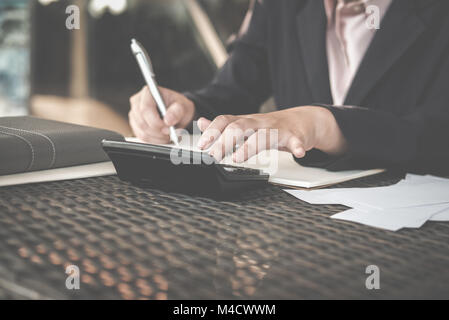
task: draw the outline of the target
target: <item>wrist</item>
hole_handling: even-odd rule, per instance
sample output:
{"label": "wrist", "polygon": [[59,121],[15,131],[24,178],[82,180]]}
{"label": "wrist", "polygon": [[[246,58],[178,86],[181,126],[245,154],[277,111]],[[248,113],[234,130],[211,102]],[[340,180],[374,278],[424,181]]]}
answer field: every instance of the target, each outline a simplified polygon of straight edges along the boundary
{"label": "wrist", "polygon": [[310,107],[314,109],[314,113],[315,117],[314,121],[315,127],[315,133],[316,141],[315,148],[326,153],[334,155],[338,155],[344,153],[347,148],[346,141],[335,118],[333,114],[329,109],[322,107]]}

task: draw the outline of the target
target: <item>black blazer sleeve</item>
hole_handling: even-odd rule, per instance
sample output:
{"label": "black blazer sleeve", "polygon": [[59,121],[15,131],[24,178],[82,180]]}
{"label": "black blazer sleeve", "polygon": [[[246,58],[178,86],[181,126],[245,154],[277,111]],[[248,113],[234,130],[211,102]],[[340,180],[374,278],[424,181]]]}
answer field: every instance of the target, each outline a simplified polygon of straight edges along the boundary
{"label": "black blazer sleeve", "polygon": [[256,1],[252,11],[251,21],[247,30],[233,43],[230,57],[227,62],[219,72],[211,84],[199,91],[185,94],[195,103],[198,115],[211,119],[222,114],[244,114],[257,113],[260,106],[271,94],[271,87],[269,71],[269,64],[267,59],[266,44],[267,19],[264,5],[262,1]]}
{"label": "black blazer sleeve", "polygon": [[420,103],[412,108],[406,114],[399,116],[394,114],[361,107],[344,107],[326,106],[335,117],[348,143],[349,149],[345,159],[352,159],[351,166],[364,164],[381,165],[415,171],[432,172],[448,172],[449,162],[449,49],[439,63],[440,68],[436,72],[432,82],[428,84],[427,91]]}

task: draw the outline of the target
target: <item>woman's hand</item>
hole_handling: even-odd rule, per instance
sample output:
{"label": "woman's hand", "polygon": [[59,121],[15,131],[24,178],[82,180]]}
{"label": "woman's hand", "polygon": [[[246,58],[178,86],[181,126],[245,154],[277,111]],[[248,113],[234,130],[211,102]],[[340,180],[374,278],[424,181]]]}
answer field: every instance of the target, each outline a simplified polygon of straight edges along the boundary
{"label": "woman's hand", "polygon": [[346,143],[339,127],[332,113],[325,108],[321,107],[306,106],[293,108],[266,114],[256,114],[240,116],[222,115],[211,121],[201,117],[198,122],[198,126],[203,133],[198,143],[198,147],[203,150],[212,146],[209,152],[218,162],[228,154],[234,152],[233,158],[234,162],[243,162],[262,151],[268,149],[277,148],[282,151],[288,151],[298,158],[304,157],[307,151],[315,148],[330,154],[338,154],[345,151]]}
{"label": "woman's hand", "polygon": [[177,92],[164,88],[159,88],[163,99],[167,106],[167,112],[165,118],[161,119],[155,102],[146,85],[142,90],[130,98],[131,110],[129,113],[129,118],[130,124],[136,137],[148,143],[158,143],[162,144],[170,142],[170,135],[169,127],[173,126],[184,129],[192,122],[195,114],[195,106],[193,102],[183,95]]}

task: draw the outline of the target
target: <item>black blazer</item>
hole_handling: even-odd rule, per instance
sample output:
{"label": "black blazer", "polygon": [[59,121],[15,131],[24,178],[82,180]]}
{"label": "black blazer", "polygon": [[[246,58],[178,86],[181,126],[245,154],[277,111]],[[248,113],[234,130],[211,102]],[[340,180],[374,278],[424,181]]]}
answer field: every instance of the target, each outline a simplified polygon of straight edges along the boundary
{"label": "black blazer", "polygon": [[[209,118],[222,114],[241,114],[256,113],[259,107],[269,96],[273,96],[279,109],[316,104],[325,105],[333,112],[349,145],[349,149],[340,168],[367,166],[384,166],[431,172],[448,172],[449,162],[449,0],[393,0],[361,64],[345,101],[346,108],[332,106],[326,50],[326,31],[327,23],[323,0],[258,0],[255,5],[249,29],[233,44],[230,58],[211,84],[203,89],[188,95],[195,103],[200,114]],[[315,161],[318,152],[312,152],[305,158],[306,164]]]}

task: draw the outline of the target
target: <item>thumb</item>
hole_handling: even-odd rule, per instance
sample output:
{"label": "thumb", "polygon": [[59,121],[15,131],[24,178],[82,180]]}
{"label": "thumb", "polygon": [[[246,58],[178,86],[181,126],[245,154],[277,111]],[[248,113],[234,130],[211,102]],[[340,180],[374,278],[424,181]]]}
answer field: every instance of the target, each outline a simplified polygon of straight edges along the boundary
{"label": "thumb", "polygon": [[170,105],[164,118],[164,121],[167,126],[174,126],[178,124],[183,119],[185,111],[185,109],[183,105],[177,102],[176,102],[171,105]]}
{"label": "thumb", "polygon": [[292,154],[297,158],[302,158],[304,157],[306,152],[305,151],[303,145],[301,141],[298,137],[292,135],[289,139],[288,142],[287,147]]}

